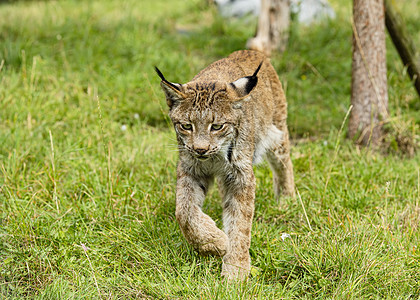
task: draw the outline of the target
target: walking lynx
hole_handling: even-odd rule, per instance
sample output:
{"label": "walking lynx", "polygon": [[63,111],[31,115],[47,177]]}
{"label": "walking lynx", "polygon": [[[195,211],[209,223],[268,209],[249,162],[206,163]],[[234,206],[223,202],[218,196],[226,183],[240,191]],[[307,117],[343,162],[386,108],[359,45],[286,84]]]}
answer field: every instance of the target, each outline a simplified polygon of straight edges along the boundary
{"label": "walking lynx", "polygon": [[[176,218],[187,241],[202,254],[211,254],[223,257],[222,275],[229,279],[245,279],[250,271],[250,257],[249,253],[256,183],[252,165],[261,161],[263,157],[267,158],[273,172],[274,190],[277,196],[283,195],[294,196],[294,182],[293,169],[289,154],[289,137],[286,123],[287,113],[286,99],[277,75],[268,58],[259,52],[249,51],[237,51],[226,58],[215,62],[200,72],[189,83],[181,84],[168,82],[156,67],[169,109],[169,114],[176,132],[179,150],[179,161],[177,169],[176,206]],[[220,230],[212,219],[201,210],[206,194],[215,178],[222,198],[224,231]]]}

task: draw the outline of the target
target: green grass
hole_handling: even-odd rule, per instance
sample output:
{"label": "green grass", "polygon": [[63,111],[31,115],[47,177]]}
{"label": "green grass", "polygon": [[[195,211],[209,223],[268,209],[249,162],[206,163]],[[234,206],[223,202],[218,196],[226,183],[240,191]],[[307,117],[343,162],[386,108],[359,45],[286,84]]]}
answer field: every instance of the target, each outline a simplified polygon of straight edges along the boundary
{"label": "green grass", "polygon": [[[271,59],[288,93],[290,130],[295,142],[292,154],[296,180],[301,199],[282,199],[279,204],[273,197],[271,175],[266,163],[255,169],[258,184],[251,250],[253,273],[248,282],[229,284],[220,279],[221,259],[199,257],[184,240],[175,220],[175,169],[177,157],[175,136],[166,116],[167,108],[152,66],[157,65],[170,81],[187,82],[203,67],[215,60],[243,47],[255,29],[255,20],[222,20],[203,0],[187,1],[95,1],[29,1],[0,4],[0,299],[120,299],[135,298],[158,299],[358,299],[362,298],[415,299],[420,298],[420,170],[420,154],[409,159],[392,150],[385,154],[355,147],[340,130],[350,103],[351,49],[350,1],[330,0],[338,14],[337,19],[307,28],[293,24],[288,51]],[[391,113],[396,126],[406,126],[418,140],[420,119],[418,98],[392,45],[388,39],[388,75]],[[401,0],[398,5],[406,18],[407,26],[419,49],[420,43],[419,2]],[[203,209],[221,225],[221,208],[216,190],[211,192]],[[292,236],[282,241],[283,232]]]}

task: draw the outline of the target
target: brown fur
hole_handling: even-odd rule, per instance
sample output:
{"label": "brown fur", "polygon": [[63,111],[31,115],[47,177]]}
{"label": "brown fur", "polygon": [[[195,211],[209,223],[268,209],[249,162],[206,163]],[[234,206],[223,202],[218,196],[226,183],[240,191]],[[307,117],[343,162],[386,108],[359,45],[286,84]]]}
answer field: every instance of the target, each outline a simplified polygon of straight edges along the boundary
{"label": "brown fur", "polygon": [[[169,109],[169,115],[174,124],[179,146],[179,162],[177,171],[176,218],[187,241],[201,253],[223,256],[222,275],[230,279],[245,279],[250,270],[250,258],[249,253],[256,183],[253,171],[253,163],[258,163],[265,154],[273,171],[275,195],[294,196],[294,181],[292,165],[289,154],[290,146],[286,122],[287,116],[287,104],[281,84],[275,71],[268,59],[262,53],[251,51],[237,51],[226,58],[215,62],[197,74],[192,81],[182,85],[168,82],[158,70],[158,74],[162,79],[161,86],[165,93]],[[201,210],[207,192],[216,177],[222,198],[224,231],[220,230],[212,219]],[[261,70],[257,69],[261,62]]]}

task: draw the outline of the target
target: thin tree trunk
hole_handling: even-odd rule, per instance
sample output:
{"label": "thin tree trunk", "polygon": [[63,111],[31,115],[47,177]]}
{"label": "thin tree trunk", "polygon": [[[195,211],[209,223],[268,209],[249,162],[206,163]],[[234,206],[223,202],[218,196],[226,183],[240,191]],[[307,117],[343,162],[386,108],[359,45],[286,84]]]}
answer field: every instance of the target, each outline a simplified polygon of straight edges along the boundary
{"label": "thin tree trunk", "polygon": [[385,23],[392,40],[404,64],[407,68],[408,73],[413,82],[417,92],[420,97],[420,59],[412,41],[405,29],[405,27],[401,18],[397,11],[393,7],[391,0],[385,0]]}
{"label": "thin tree trunk", "polygon": [[386,63],[385,29],[384,8],[383,0],[354,0],[353,5],[353,52],[351,102],[353,106],[349,121],[349,134],[350,138],[355,139],[358,144],[367,145],[378,145],[382,137],[382,127],[383,121],[388,117],[388,101]]}
{"label": "thin tree trunk", "polygon": [[287,45],[289,33],[290,19],[290,0],[261,0],[261,9],[258,22],[257,32],[255,37],[248,40],[247,45],[248,49],[257,50],[263,52],[269,56],[272,51],[276,51],[283,52]]}

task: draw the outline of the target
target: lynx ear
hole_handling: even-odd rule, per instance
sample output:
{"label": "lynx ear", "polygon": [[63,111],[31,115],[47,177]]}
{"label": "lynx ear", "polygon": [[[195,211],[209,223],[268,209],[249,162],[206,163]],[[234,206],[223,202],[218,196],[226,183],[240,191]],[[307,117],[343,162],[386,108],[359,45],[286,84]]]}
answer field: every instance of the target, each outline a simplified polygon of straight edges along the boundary
{"label": "lynx ear", "polygon": [[162,80],[160,84],[163,91],[164,91],[166,98],[167,104],[171,109],[175,102],[185,99],[185,96],[181,90],[182,86],[180,85],[182,84],[174,83],[167,81],[159,69],[155,66],[155,70],[158,75],[161,79]]}
{"label": "lynx ear", "polygon": [[254,88],[257,84],[258,83],[258,79],[257,75],[263,63],[264,62],[261,62],[252,76],[249,76],[243,77],[229,84],[235,90],[237,95],[241,99],[247,96]]}

